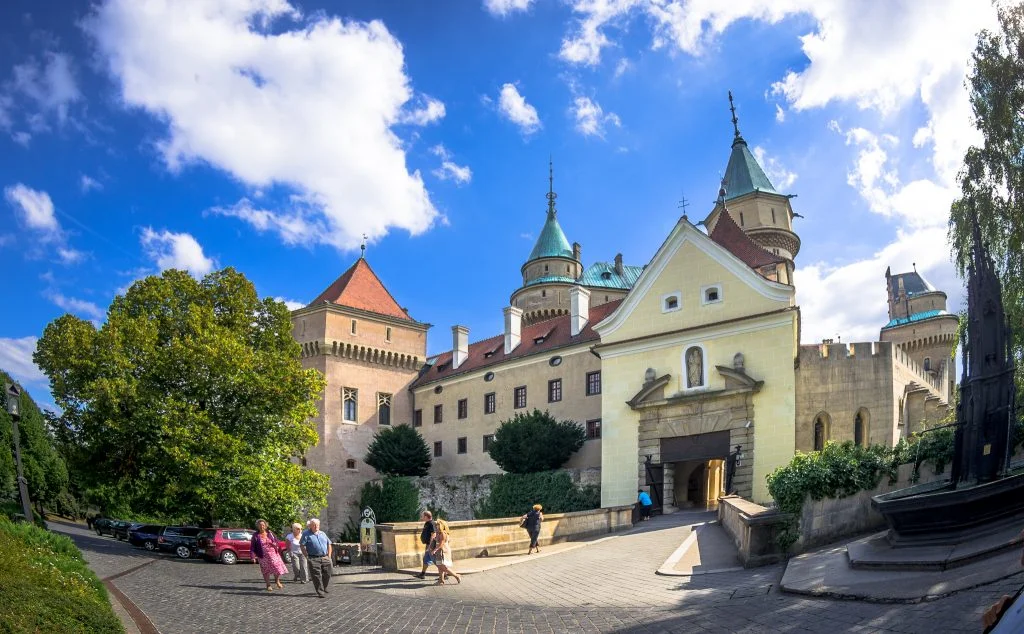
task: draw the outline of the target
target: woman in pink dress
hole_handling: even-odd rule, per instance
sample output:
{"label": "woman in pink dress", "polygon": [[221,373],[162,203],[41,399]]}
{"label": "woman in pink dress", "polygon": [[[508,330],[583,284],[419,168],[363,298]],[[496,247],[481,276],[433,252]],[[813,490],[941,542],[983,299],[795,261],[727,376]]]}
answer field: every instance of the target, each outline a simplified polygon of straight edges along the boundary
{"label": "woman in pink dress", "polygon": [[267,591],[272,591],[271,577],[276,584],[277,588],[284,588],[279,577],[288,571],[280,556],[277,537],[269,531],[267,522],[261,518],[256,524],[257,533],[251,539],[251,552],[260,564],[261,572],[264,578]]}

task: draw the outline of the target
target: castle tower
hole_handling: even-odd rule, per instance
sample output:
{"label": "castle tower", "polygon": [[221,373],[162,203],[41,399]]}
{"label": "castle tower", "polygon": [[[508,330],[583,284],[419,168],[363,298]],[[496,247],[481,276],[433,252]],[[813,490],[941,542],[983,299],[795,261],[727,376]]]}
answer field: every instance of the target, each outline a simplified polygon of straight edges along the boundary
{"label": "castle tower", "polygon": [[[787,263],[778,281],[791,285],[795,258],[800,248],[800,240],[792,225],[795,214],[790,203],[791,196],[782,194],[777,191],[749,149],[747,143],[740,133],[731,91],[729,97],[734,133],[731,152],[723,180],[726,193],[725,200],[728,204],[728,211],[733,220],[754,242],[767,251],[784,259]],[[713,231],[721,213],[727,207],[719,201],[705,221],[709,232]]]}
{"label": "castle tower", "polygon": [[938,382],[944,398],[949,403],[956,379],[951,360],[951,353],[956,341],[956,334],[959,322],[958,317],[947,312],[947,297],[945,293],[936,289],[917,272],[915,267],[912,272],[893,274],[888,267],[885,274],[886,280],[889,321],[880,331],[880,341],[892,341],[904,350],[923,370]]}
{"label": "castle tower", "polygon": [[546,220],[535,245],[528,258],[521,268],[524,284],[513,293],[510,300],[511,305],[523,310],[523,325],[570,313],[569,291],[583,272],[580,256],[581,247],[578,243],[570,245],[557,219],[556,195],[553,189],[553,167],[549,162],[549,191],[546,196],[548,201]]}
{"label": "castle tower", "polygon": [[308,305],[292,313],[293,337],[301,344],[302,367],[318,369],[325,377],[328,383],[318,405],[319,413],[314,422],[319,436],[319,443],[307,452],[305,459],[308,466],[331,477],[328,507],[321,517],[332,534],[344,528],[347,519],[353,516],[352,498],[366,481],[377,477],[375,470],[364,463],[366,451],[379,426],[413,423],[412,397],[409,388],[425,362],[427,324],[415,321],[393,298],[363,256]]}

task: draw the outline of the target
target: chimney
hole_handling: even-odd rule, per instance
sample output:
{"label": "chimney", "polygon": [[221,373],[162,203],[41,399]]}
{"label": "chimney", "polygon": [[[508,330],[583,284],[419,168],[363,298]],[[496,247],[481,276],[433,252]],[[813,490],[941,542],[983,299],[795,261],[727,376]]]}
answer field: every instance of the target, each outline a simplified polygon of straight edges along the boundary
{"label": "chimney", "polygon": [[573,255],[573,259],[577,261],[577,262],[581,261],[581,246],[578,242],[574,242],[572,246]]}
{"label": "chimney", "polygon": [[621,277],[624,273],[624,270],[622,262],[622,253],[617,253],[614,259],[614,269],[617,275]]}
{"label": "chimney", "polygon": [[504,353],[507,355],[519,346],[521,339],[521,322],[523,313],[522,309],[512,306],[504,307],[505,328],[504,333]]}
{"label": "chimney", "polygon": [[575,337],[585,328],[589,320],[589,306],[590,292],[581,286],[573,286],[570,290],[570,296],[571,318],[570,322],[571,336]]}
{"label": "chimney", "polygon": [[468,336],[469,330],[464,326],[456,325],[452,327],[453,345],[452,368],[457,369],[468,359]]}

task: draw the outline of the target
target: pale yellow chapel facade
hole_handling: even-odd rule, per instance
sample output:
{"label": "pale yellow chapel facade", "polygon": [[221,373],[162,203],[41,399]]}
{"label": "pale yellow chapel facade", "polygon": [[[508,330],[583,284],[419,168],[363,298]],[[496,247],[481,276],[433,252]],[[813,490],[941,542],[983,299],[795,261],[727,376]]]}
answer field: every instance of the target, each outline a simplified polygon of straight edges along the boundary
{"label": "pale yellow chapel facade", "polygon": [[537,242],[521,268],[522,282],[503,309],[504,332],[471,343],[467,327],[453,325],[451,350],[427,357],[427,324],[415,320],[394,298],[362,257],[310,304],[293,312],[293,334],[301,346],[304,367],[318,368],[328,379],[316,422],[321,442],[307,453],[306,463],[331,477],[332,491],[324,518],[331,530],[340,530],[352,513],[351,500],[363,483],[378,476],[362,459],[380,426],[411,423],[422,435],[433,453],[432,475],[463,475],[501,472],[486,451],[499,422],[535,408],[581,424],[588,440],[565,467],[600,469],[602,506],[634,503],[638,489],[649,490],[663,511],[712,504],[727,489],[759,502],[769,501],[765,477],[800,451],[818,450],[829,440],[891,445],[915,429],[945,416],[954,384],[949,359],[958,319],[946,311],[946,296],[914,272],[884,275],[890,319],[874,342],[800,345],[801,318],[792,277],[800,245],[790,196],[777,191],[754,158],[734,121],[734,137],[718,200],[701,223],[682,216],[649,262],[636,266],[624,264],[620,255],[584,266],[579,243],[569,243],[559,223],[553,183],[549,186],[547,215]]}

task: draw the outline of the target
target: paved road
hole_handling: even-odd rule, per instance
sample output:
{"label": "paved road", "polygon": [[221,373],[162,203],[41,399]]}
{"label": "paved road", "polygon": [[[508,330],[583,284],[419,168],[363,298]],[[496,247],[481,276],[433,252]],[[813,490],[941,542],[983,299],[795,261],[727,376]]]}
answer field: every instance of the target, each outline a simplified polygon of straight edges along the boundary
{"label": "paved road", "polygon": [[980,613],[999,596],[1019,587],[1024,575],[932,602],[912,605],[881,604],[796,597],[778,592],[782,566],[690,578],[656,576],[654,572],[690,531],[686,523],[704,520],[706,516],[676,514],[647,522],[629,534],[537,560],[466,576],[462,585],[437,587],[409,576],[340,568],[328,599],[317,599],[309,586],[289,585],[282,591],[266,593],[257,567],[246,563],[230,566],[149,555],[106,537],[99,538],[76,526],[54,523],[52,527],[72,536],[101,578],[121,574],[113,583],[143,610],[162,633],[246,633],[254,631],[383,632],[801,632],[924,632],[980,632]]}

